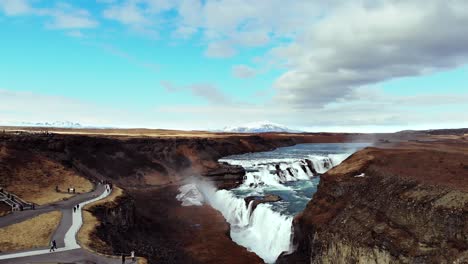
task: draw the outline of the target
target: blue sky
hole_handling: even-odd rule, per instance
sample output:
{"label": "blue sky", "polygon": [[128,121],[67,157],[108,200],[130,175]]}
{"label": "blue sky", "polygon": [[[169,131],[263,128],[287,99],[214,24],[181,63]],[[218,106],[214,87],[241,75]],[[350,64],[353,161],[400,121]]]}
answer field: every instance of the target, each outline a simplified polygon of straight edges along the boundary
{"label": "blue sky", "polygon": [[341,1],[295,1],[287,5],[282,1],[205,0],[113,0],[80,1],[0,0],[0,123],[11,124],[22,122],[73,121],[95,126],[140,127],[188,129],[213,129],[250,122],[267,120],[310,131],[381,131],[468,126],[468,54],[466,25],[468,21],[468,5],[462,1],[355,1],[351,2]]}

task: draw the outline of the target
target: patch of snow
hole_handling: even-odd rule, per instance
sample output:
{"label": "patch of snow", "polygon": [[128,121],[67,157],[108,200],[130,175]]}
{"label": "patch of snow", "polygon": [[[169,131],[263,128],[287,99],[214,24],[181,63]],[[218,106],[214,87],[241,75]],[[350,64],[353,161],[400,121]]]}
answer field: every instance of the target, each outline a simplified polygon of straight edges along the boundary
{"label": "patch of snow", "polygon": [[300,131],[291,129],[283,125],[278,124],[266,121],[260,121],[262,122],[257,122],[247,123],[243,125],[239,126],[226,127],[221,130],[222,132],[239,133],[254,133],[275,132],[298,133],[302,131]]}

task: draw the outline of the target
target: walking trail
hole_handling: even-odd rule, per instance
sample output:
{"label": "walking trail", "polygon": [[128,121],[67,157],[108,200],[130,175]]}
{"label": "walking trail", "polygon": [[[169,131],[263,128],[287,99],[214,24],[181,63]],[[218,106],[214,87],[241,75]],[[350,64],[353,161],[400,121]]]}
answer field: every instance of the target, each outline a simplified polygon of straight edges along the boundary
{"label": "walking trail", "polygon": [[[12,253],[0,254],[0,264],[9,263],[13,264],[22,263],[66,262],[70,263],[105,263],[103,264],[121,263],[121,260],[114,258],[107,258],[103,256],[94,254],[81,248],[76,239],[77,234],[83,223],[82,212],[82,208],[86,205],[105,198],[111,193],[105,185],[98,185],[96,189],[92,192],[76,196],[68,200],[52,204],[39,207],[35,210],[31,210],[14,213],[0,218],[0,228],[29,219],[44,213],[56,210],[61,210],[63,214],[61,221],[52,238],[56,240],[58,249],[54,252],[50,252],[48,248],[16,252]],[[79,208],[74,213],[72,208],[79,203]],[[125,263],[132,263],[130,260]]]}

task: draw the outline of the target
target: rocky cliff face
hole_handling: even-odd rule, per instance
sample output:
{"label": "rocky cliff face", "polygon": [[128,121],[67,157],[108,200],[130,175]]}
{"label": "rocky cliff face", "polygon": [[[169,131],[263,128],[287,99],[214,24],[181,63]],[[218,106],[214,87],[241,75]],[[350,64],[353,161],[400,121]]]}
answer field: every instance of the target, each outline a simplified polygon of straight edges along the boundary
{"label": "rocky cliff face", "polygon": [[119,138],[67,135],[4,135],[0,135],[0,143],[8,147],[27,152],[32,151],[51,157],[91,178],[110,178],[126,186],[142,186],[166,184],[177,181],[188,175],[204,175],[210,178],[221,188],[232,188],[242,181],[245,172],[241,167],[217,163],[218,159],[224,156],[249,152],[272,150],[277,147],[293,145],[298,141],[290,138],[266,138],[258,136],[235,136],[215,138]]}
{"label": "rocky cliff face", "polygon": [[468,145],[438,143],[422,144],[412,143],[389,149],[369,148],[356,153],[343,163],[322,176],[317,192],[302,214],[294,219],[294,241],[297,248],[293,254],[282,256],[277,263],[468,263]]}

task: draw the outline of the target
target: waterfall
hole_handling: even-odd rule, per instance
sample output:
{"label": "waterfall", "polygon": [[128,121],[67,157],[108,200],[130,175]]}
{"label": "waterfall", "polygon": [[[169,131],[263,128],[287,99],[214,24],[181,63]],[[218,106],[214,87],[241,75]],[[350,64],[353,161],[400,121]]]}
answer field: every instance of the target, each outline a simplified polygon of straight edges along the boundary
{"label": "waterfall", "polygon": [[[225,190],[218,190],[210,183],[199,180],[195,183],[191,183],[178,188],[182,192],[176,197],[184,204],[200,205],[202,199],[221,213],[230,225],[230,234],[233,241],[242,246],[255,253],[267,263],[274,263],[279,255],[285,251],[290,251],[292,231],[292,216],[286,216],[272,210],[269,204],[260,204],[252,211],[252,201],[247,207],[244,199],[236,197],[232,192]],[[203,197],[187,195],[180,195],[183,193],[201,193]],[[194,202],[194,197],[201,199]]]}
{"label": "waterfall", "polygon": [[249,188],[262,188],[266,186],[273,186],[281,189],[286,187],[282,183],[300,180],[307,180],[314,176],[316,176],[309,166],[306,160],[308,160],[313,164],[313,168],[317,173],[322,174],[333,167],[338,165],[344,160],[352,154],[329,154],[325,156],[315,155],[310,155],[303,159],[268,159],[251,161],[230,159],[222,159],[221,161],[234,165],[240,165],[247,169],[244,181],[240,188],[248,189]]}
{"label": "waterfall", "polygon": [[[233,241],[255,253],[267,263],[274,263],[282,252],[292,252],[292,221],[296,211],[291,212],[287,206],[295,206],[299,203],[305,205],[311,197],[310,193],[306,195],[306,184],[300,182],[311,182],[310,179],[325,172],[345,160],[350,154],[337,154],[321,153],[312,155],[304,153],[304,155],[290,156],[273,155],[251,159],[227,158],[219,160],[233,165],[240,165],[247,171],[243,182],[238,188],[231,190],[218,190],[211,183],[198,179],[194,179],[188,184],[180,187],[180,194],[176,196],[184,206],[208,204],[220,212],[230,225],[230,236]],[[270,192],[276,192],[287,197],[284,202],[258,204],[253,210],[253,200],[247,206],[243,198],[251,195],[263,195]]]}

